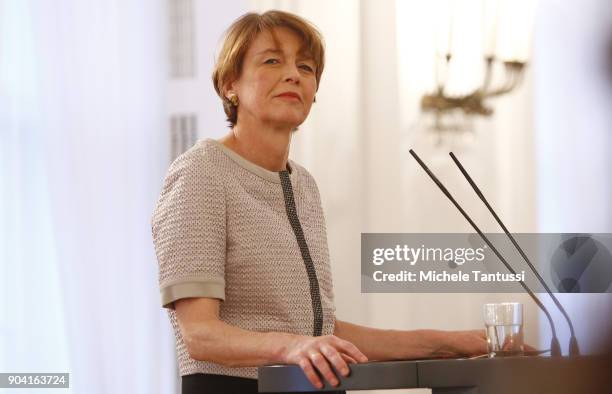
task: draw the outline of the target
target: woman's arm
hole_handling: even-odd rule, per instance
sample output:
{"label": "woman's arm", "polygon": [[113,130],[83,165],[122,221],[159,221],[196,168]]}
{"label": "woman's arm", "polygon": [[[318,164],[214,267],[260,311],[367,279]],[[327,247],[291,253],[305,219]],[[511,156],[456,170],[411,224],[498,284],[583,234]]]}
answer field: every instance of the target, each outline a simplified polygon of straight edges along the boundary
{"label": "woman's arm", "polygon": [[370,360],[400,360],[439,357],[449,357],[468,356],[485,354],[487,350],[486,338],[484,330],[456,331],[445,331],[424,329],[411,331],[379,329],[357,325],[343,321],[336,320],[334,331],[334,335],[355,344]]}
{"label": "woman's arm", "polygon": [[244,367],[271,364],[298,364],[315,387],[322,388],[322,382],[315,371],[315,367],[332,386],[338,385],[338,381],[330,365],[345,376],[349,373],[347,362],[364,362],[368,360],[363,353],[350,342],[331,335],[315,337],[276,332],[258,332],[246,330],[227,324],[219,319],[219,300],[211,298],[186,298],[174,302],[179,327],[190,357],[202,361],[208,361],[230,367]]}
{"label": "woman's arm", "polygon": [[289,340],[289,335],[275,332],[265,333],[245,330],[223,322],[218,318],[219,300],[210,298],[190,298],[178,300],[174,303],[181,334],[190,357],[199,361],[209,361],[229,367],[242,367],[262,365],[268,363],[280,363],[283,345]]}

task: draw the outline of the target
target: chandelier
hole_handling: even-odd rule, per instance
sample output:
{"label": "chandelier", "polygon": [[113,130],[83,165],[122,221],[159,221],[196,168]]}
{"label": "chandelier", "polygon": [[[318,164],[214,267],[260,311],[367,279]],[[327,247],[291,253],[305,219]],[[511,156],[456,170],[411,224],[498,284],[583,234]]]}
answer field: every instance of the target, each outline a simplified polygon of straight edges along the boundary
{"label": "chandelier", "polygon": [[[466,5],[465,1],[452,0],[445,2],[444,12],[439,16],[436,34],[442,36],[436,39],[436,78],[434,90],[423,95],[420,102],[422,113],[433,115],[433,123],[429,126],[437,131],[463,129],[458,124],[458,117],[465,119],[473,115],[485,117],[490,117],[494,111],[490,100],[514,91],[522,82],[527,66],[527,60],[531,38],[531,21],[533,16],[534,6],[532,1],[482,0],[481,12],[478,16],[458,12],[458,8]],[[449,76],[456,57],[454,52],[461,50],[463,42],[452,42],[457,32],[453,31],[459,17],[480,18],[482,25],[483,49],[479,60],[476,56],[471,63],[483,62],[481,83],[469,91],[458,94],[449,93]],[[448,119],[452,120],[449,124]]]}

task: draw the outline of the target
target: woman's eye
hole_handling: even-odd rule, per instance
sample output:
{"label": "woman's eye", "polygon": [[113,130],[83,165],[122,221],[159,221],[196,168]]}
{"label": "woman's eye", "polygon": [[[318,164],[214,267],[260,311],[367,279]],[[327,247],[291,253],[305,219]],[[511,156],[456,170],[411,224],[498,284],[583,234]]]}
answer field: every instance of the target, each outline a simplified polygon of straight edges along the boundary
{"label": "woman's eye", "polygon": [[310,72],[314,71],[313,70],[311,66],[310,68],[310,66],[306,64],[303,64],[299,66],[301,67],[301,68],[306,70]]}
{"label": "woman's eye", "polygon": [[278,59],[270,58],[272,59],[268,59],[263,63],[268,64],[274,64],[278,62]]}

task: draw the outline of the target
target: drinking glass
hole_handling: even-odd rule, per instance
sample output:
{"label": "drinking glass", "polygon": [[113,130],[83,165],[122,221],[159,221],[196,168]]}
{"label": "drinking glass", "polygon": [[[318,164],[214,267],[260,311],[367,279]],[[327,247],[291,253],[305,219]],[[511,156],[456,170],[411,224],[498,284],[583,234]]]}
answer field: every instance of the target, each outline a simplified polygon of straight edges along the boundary
{"label": "drinking glass", "polygon": [[523,305],[519,303],[489,303],[484,305],[484,320],[486,329],[489,358],[495,357],[516,356],[523,355],[524,350],[523,333]]}

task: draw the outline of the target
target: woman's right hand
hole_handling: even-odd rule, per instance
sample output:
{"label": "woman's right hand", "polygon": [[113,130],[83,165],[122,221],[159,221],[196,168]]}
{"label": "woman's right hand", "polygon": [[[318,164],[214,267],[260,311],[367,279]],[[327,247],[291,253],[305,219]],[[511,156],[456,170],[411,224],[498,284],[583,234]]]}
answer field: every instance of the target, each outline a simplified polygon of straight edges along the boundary
{"label": "woman's right hand", "polygon": [[281,356],[282,363],[287,364],[296,364],[300,366],[308,379],[315,387],[319,389],[323,388],[323,384],[315,369],[334,387],[339,384],[338,379],[332,370],[331,366],[344,376],[348,376],[350,371],[347,363],[368,362],[367,358],[354,344],[333,335],[320,336],[316,337],[292,335],[288,338]]}

